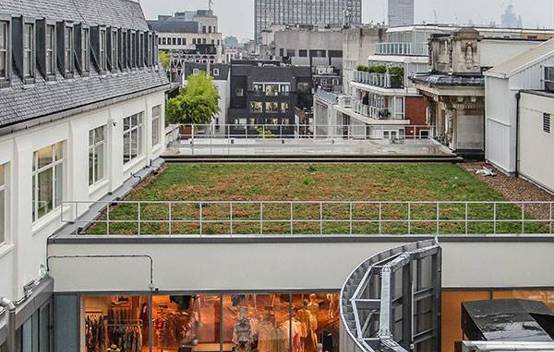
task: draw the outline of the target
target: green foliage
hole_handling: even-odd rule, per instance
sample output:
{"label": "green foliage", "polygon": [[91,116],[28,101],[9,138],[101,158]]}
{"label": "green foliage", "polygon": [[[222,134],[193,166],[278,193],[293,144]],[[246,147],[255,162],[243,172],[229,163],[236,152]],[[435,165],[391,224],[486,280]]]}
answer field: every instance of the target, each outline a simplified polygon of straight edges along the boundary
{"label": "green foliage", "polygon": [[167,104],[167,115],[170,123],[185,124],[205,124],[210,123],[215,116],[220,112],[219,103],[220,96],[212,78],[204,72],[189,76],[187,86],[182,89],[177,97],[170,99]]}
{"label": "green foliage", "polygon": [[358,65],[357,67],[357,71],[364,72],[369,72],[369,67],[365,65]]}
{"label": "green foliage", "polygon": [[373,65],[369,67],[369,72],[372,73],[386,73],[387,71],[387,67],[384,65]]}
{"label": "green foliage", "polygon": [[170,62],[170,56],[167,52],[163,51],[160,51],[159,54],[159,60],[164,70],[167,71],[169,70]]}
{"label": "green foliage", "polygon": [[391,67],[389,67],[388,71],[390,75],[400,77],[404,77],[404,69],[403,67],[393,66]]}

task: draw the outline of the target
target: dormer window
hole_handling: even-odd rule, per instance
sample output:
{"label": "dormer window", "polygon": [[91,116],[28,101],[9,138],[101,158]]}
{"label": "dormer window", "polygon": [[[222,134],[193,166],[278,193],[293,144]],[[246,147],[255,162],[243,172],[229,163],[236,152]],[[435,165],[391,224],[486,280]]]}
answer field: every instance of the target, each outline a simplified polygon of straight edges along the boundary
{"label": "dormer window", "polygon": [[120,57],[120,64],[122,69],[126,69],[128,67],[127,64],[127,45],[128,47],[127,40],[127,33],[126,31],[122,31],[121,38]]}
{"label": "dormer window", "polygon": [[58,55],[57,53],[59,70],[63,74],[65,78],[73,78],[75,66],[74,58],[75,46],[75,40],[73,24],[69,22],[58,22],[57,27],[57,45]]}
{"label": "dormer window", "polygon": [[144,33],[140,32],[138,38],[138,65],[139,67],[143,67],[144,65]]}
{"label": "dormer window", "polygon": [[82,71],[86,73],[90,71],[90,30],[87,28],[83,28],[81,34],[81,52],[80,56],[81,60]]}
{"label": "dormer window", "polygon": [[99,60],[100,70],[102,71],[106,71],[107,69],[107,64],[106,59],[107,61],[106,50],[107,52],[106,30],[100,30],[99,37]]}
{"label": "dormer window", "polygon": [[23,78],[33,78],[35,69],[34,64],[35,51],[34,29],[34,25],[29,23],[25,23],[23,27]]}
{"label": "dormer window", "polygon": [[45,67],[46,75],[55,75],[55,37],[56,39],[55,30],[55,25],[46,25],[45,38],[46,49],[45,53],[46,57],[45,58]]}
{"label": "dormer window", "polygon": [[131,31],[130,36],[129,58],[129,66],[132,68],[136,67],[136,33],[133,31]]}
{"label": "dormer window", "polygon": [[119,31],[116,29],[112,29],[110,33],[110,66],[112,71],[114,71],[118,69],[119,65]]}
{"label": "dormer window", "polygon": [[69,26],[65,26],[64,31],[64,71],[66,76],[71,75],[74,71],[74,63],[73,54],[74,38],[73,27]]}
{"label": "dormer window", "polygon": [[9,22],[5,21],[0,21],[0,83],[8,80],[9,76],[9,65],[10,61],[9,42],[10,35],[9,28]]}

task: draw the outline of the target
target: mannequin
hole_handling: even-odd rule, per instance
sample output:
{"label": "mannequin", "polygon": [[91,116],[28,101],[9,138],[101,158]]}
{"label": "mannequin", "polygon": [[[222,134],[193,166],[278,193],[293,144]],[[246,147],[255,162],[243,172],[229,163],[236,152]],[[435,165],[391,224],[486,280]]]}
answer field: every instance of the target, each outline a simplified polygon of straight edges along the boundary
{"label": "mannequin", "polygon": [[302,334],[301,333],[302,346],[303,352],[317,352],[317,345],[318,341],[316,332],[317,326],[317,318],[313,316],[313,315],[308,308],[308,301],[304,301],[304,307],[297,312],[297,317],[301,324]]}
{"label": "mannequin", "polygon": [[273,343],[274,337],[273,331],[275,327],[275,317],[270,307],[268,307],[261,318],[258,328],[258,352],[273,352]]}
{"label": "mannequin", "polygon": [[253,337],[251,323],[248,317],[248,312],[246,307],[241,307],[239,310],[239,317],[235,325],[233,333],[233,342],[235,345],[235,351],[240,352],[251,352],[251,346],[253,341]]}
{"label": "mannequin", "polygon": [[[315,294],[310,294],[309,299],[309,301],[307,305],[307,308],[312,314],[316,319],[319,315],[320,305],[318,301],[317,303],[317,295]],[[316,325],[315,329],[317,329],[317,325]],[[317,323],[317,319],[316,322]]]}

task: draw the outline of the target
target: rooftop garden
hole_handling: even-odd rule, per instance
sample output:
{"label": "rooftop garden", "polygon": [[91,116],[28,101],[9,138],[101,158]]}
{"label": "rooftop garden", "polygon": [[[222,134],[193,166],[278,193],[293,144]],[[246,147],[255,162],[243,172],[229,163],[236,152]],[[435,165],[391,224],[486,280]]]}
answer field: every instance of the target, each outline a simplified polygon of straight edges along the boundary
{"label": "rooftop garden", "polygon": [[[446,164],[213,164],[171,164],[158,176],[147,180],[130,194],[127,200],[144,202],[139,207],[138,203],[115,205],[110,210],[110,225],[109,234],[137,235],[139,225],[141,234],[228,234],[230,225],[235,234],[360,234],[433,234],[438,224],[432,220],[436,218],[437,206],[434,201],[503,201],[502,196],[474,176],[457,165]],[[521,233],[521,221],[502,221],[520,219],[521,211],[516,205],[498,204],[495,211],[493,204],[479,204],[445,203],[440,206],[440,234],[454,234]],[[100,222],[86,231],[90,234],[105,234],[108,230],[105,223]],[[526,223],[526,231],[543,232],[542,224]],[[348,204],[341,201],[375,201],[398,202],[382,204],[370,203]],[[274,201],[312,202],[295,204],[267,203]],[[289,219],[292,211],[296,220],[291,227]],[[148,202],[173,201],[170,210],[167,203],[150,203]],[[256,203],[229,205],[231,201]],[[136,224],[139,212],[141,224]],[[497,225],[492,223],[496,213]],[[431,203],[420,203],[416,201],[432,201]],[[230,209],[234,220],[231,225]],[[465,222],[466,212],[470,223]],[[385,221],[379,224],[378,218]]]}

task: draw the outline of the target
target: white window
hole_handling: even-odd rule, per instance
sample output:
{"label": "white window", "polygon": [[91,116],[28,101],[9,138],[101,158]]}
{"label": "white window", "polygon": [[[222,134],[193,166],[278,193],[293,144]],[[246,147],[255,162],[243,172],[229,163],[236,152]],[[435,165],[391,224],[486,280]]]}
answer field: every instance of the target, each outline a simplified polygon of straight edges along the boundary
{"label": "white window", "polygon": [[63,166],[64,162],[63,153],[63,141],[54,145],[48,146],[33,153],[33,184],[32,188],[33,196],[33,221],[36,221],[61,206],[63,194]]}
{"label": "white window", "polygon": [[142,154],[143,116],[142,112],[123,119],[123,140],[124,144],[123,148],[123,159],[124,165],[135,159]]}
{"label": "white window", "polygon": [[106,32],[105,30],[101,30],[99,36],[99,58],[100,70],[105,72],[106,68]]}
{"label": "white window", "polygon": [[6,241],[6,221],[7,215],[6,217],[8,198],[7,200],[6,177],[6,169],[5,165],[0,165],[0,245]]}
{"label": "white window", "polygon": [[34,77],[34,26],[31,24],[25,24],[24,28],[23,49],[23,73],[25,78]]}
{"label": "white window", "polygon": [[8,54],[8,40],[9,36],[8,29],[8,22],[0,21],[0,80],[7,78],[9,57]]}
{"label": "white window", "polygon": [[55,36],[56,38],[55,31],[55,26],[51,25],[47,25],[46,30],[46,39],[45,37],[46,45],[46,75],[50,75],[54,74],[55,66]]}
{"label": "white window", "polygon": [[90,38],[90,33],[88,28],[84,28],[82,29],[81,38],[81,61],[82,71],[87,73],[90,69],[90,57],[89,52],[90,46],[89,48]]}
{"label": "white window", "polygon": [[73,28],[68,26],[65,27],[64,38],[65,44],[64,57],[65,73],[73,73],[74,68],[73,55],[72,56],[73,50]]}
{"label": "white window", "polygon": [[161,141],[161,105],[159,105],[152,108],[152,146],[157,146]]}
{"label": "white window", "polygon": [[116,70],[118,68],[119,62],[118,64],[119,53],[118,32],[116,31],[112,31],[111,48],[111,64],[112,70]]}
{"label": "white window", "polygon": [[102,126],[89,131],[89,185],[94,185],[100,181],[104,180],[105,176],[106,146],[106,126]]}

